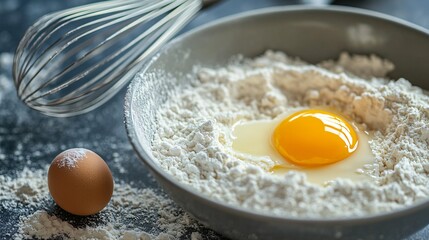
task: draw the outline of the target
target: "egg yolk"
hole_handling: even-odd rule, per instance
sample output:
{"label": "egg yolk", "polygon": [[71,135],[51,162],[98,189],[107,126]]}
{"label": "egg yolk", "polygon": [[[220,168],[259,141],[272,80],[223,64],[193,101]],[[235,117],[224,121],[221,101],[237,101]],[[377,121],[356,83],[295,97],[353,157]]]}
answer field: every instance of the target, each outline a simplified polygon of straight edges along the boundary
{"label": "egg yolk", "polygon": [[285,159],[297,165],[313,167],[334,163],[343,160],[349,156],[357,149],[358,143],[358,137],[352,126],[342,117],[326,111],[320,110],[304,110],[293,114],[282,121],[275,129],[272,136],[272,141],[275,148]]}

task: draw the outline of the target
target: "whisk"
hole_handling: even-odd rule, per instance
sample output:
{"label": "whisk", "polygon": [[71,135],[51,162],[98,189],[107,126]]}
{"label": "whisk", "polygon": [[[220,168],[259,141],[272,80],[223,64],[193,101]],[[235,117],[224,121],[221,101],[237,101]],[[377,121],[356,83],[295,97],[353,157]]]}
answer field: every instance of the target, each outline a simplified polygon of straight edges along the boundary
{"label": "whisk", "polygon": [[82,6],[52,13],[44,16],[28,29],[18,46],[13,63],[13,78],[19,98],[30,107],[50,116],[65,117],[77,115],[93,110],[113,97],[136,73],[146,60],[183,27],[200,9],[218,1],[214,0],[112,0]]}

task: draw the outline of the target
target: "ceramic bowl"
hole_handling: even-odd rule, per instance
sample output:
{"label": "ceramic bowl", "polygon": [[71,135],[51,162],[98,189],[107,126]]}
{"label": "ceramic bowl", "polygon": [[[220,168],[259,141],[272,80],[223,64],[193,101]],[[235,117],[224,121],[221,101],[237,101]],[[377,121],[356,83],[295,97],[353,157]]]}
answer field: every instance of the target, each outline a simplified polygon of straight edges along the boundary
{"label": "ceramic bowl", "polygon": [[191,188],[178,182],[156,163],[150,149],[150,143],[156,127],[155,113],[168,98],[172,89],[187,82],[185,75],[191,72],[194,65],[205,66],[224,66],[233,55],[241,54],[246,57],[254,57],[269,49],[284,51],[291,56],[296,56],[310,63],[335,58],[343,51],[360,54],[376,54],[390,60],[396,65],[396,69],[389,75],[393,78],[404,77],[424,89],[429,89],[429,67],[429,32],[417,26],[395,18],[377,13],[353,8],[341,7],[313,8],[309,7],[277,7],[243,13],[205,25],[176,38],[167,45],[142,69],[129,86],[125,105],[126,126],[130,140],[139,157],[151,171],[160,184],[176,202],[200,221],[216,231],[228,237],[238,239],[400,239],[421,229],[429,223],[429,201],[424,202],[392,212],[362,217],[311,219],[273,216],[267,213],[261,213],[215,201]]}

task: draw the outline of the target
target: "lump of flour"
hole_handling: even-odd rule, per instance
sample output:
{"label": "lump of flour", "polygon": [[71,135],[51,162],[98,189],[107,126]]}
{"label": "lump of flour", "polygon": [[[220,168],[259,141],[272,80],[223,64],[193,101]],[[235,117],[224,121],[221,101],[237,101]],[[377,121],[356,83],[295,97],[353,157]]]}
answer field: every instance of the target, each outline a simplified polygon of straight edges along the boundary
{"label": "lump of flour", "polygon": [[[160,165],[178,180],[217,200],[272,214],[303,217],[355,216],[389,211],[427,199],[429,195],[429,129],[429,97],[405,80],[389,81],[383,78],[393,67],[392,63],[374,56],[353,56],[345,53],[340,56],[338,61],[326,61],[316,65],[311,65],[278,52],[267,51],[264,55],[254,59],[248,59],[215,69],[203,68],[198,70],[191,86],[178,90],[158,113],[158,128],[153,139],[152,150]],[[324,186],[310,184],[303,173],[290,171],[283,176],[270,175],[267,170],[273,164],[269,158],[263,163],[248,159],[244,160],[232,151],[230,133],[233,125],[241,120],[272,119],[292,107],[330,107],[375,133],[370,145],[376,160],[368,169],[374,178],[374,182],[353,182],[343,179],[337,179]]]}

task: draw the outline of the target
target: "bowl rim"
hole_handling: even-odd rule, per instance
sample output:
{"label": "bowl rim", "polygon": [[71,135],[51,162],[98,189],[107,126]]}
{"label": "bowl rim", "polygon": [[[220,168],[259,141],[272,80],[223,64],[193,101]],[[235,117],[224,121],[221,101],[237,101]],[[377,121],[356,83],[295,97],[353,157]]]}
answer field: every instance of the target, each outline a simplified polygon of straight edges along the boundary
{"label": "bowl rim", "polygon": [[415,24],[399,18],[375,11],[352,7],[344,6],[298,6],[279,6],[263,8],[244,12],[227,16],[205,24],[203,24],[176,37],[164,46],[139,70],[129,85],[126,93],[124,106],[125,126],[128,138],[133,148],[140,160],[154,172],[175,187],[191,195],[211,207],[223,210],[248,219],[254,219],[278,222],[285,222],[321,224],[331,224],[340,223],[343,225],[355,225],[364,222],[375,222],[402,217],[429,208],[429,198],[410,205],[399,208],[392,211],[372,214],[355,216],[315,217],[303,217],[274,215],[269,212],[254,210],[240,206],[227,203],[212,199],[190,186],[178,181],[154,161],[151,158],[144,150],[138,140],[136,131],[133,124],[132,104],[137,82],[141,75],[145,74],[152,64],[158,59],[161,54],[166,52],[178,43],[202,31],[232,22],[263,15],[286,12],[309,12],[313,11],[320,12],[344,13],[357,15],[387,22],[398,25],[407,29],[416,31],[424,35],[429,36],[429,30]]}

